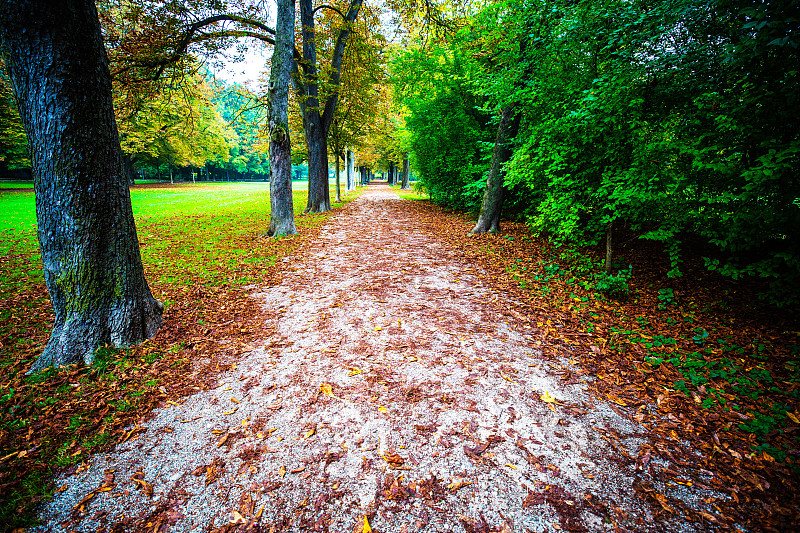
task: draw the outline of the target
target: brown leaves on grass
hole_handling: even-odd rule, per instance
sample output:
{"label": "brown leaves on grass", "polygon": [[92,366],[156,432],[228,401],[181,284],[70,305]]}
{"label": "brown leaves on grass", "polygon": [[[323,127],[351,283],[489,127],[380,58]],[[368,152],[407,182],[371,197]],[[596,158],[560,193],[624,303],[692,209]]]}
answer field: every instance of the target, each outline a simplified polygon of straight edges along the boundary
{"label": "brown leaves on grass", "polygon": [[[57,467],[76,463],[92,452],[118,442],[135,439],[144,428],[138,425],[154,408],[213,385],[216,374],[229,368],[237,354],[249,349],[254,340],[268,335],[260,329],[264,321],[261,307],[253,305],[243,279],[268,286],[280,283],[280,273],[274,265],[308,239],[314,237],[329,214],[304,217],[298,237],[276,240],[260,237],[269,219],[251,221],[252,230],[242,227],[214,240],[216,257],[241,258],[240,250],[246,250],[249,260],[225,261],[203,266],[213,273],[212,279],[194,270],[182,269],[177,277],[175,264],[182,264],[180,254],[191,248],[189,240],[167,247],[157,262],[144,262],[153,293],[166,304],[163,327],[153,339],[125,350],[104,349],[104,364],[86,368],[74,366],[47,373],[42,379],[28,379],[24,374],[43,349],[53,319],[44,285],[23,285],[10,299],[0,298],[0,316],[11,318],[0,332],[0,362],[5,366],[0,384],[0,514],[22,515],[37,502],[37,496],[25,493],[22,484],[36,478],[32,485],[44,487],[45,481]],[[163,222],[141,224],[140,233],[154,242],[172,242],[182,235]],[[3,269],[31,270],[35,257],[26,263],[4,261]],[[179,221],[183,224],[207,224],[202,215]]]}

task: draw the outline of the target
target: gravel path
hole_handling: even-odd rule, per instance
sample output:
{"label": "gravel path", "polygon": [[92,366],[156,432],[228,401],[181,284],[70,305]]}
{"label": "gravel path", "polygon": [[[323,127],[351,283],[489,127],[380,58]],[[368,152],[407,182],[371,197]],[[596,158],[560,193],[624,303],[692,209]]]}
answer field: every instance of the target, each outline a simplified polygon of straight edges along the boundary
{"label": "gravel path", "polygon": [[93,460],[81,471],[57,481],[60,490],[40,512],[41,531],[306,531],[361,532],[366,518],[374,532],[694,531],[704,529],[673,507],[675,501],[697,512],[706,512],[704,498],[726,496],[693,486],[661,482],[653,471],[681,472],[682,458],[669,460],[649,451],[646,428],[636,422],[636,413],[592,398],[586,391],[586,377],[567,359],[543,359],[538,349],[542,341],[518,311],[519,304],[478,276],[481,265],[469,264],[436,239],[436,231],[416,218],[413,203],[401,200],[386,186],[374,185],[330,220],[319,239],[286,264],[291,270],[281,286],[253,289],[254,305],[265,306],[269,316],[263,346],[243,356],[232,371],[220,377],[218,386],[162,408],[140,428],[132,428],[131,439]]}

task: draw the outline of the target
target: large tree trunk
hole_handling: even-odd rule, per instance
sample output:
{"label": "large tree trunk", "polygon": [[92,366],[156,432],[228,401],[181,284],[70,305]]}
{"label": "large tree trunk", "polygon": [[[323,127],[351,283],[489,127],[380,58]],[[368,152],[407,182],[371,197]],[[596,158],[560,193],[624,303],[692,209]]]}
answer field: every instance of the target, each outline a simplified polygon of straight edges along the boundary
{"label": "large tree trunk", "polygon": [[162,324],[162,305],[152,296],[144,276],[112,103],[110,74],[94,0],[68,0],[57,2],[42,0],[5,0],[0,3],[0,35],[29,142],[34,178],[39,240],[45,280],[54,309],[55,321],[50,340],[30,371],[79,362],[91,363],[98,345],[128,346],[152,337]]}
{"label": "large tree trunk", "polygon": [[410,169],[409,160],[406,154],[403,160],[403,169],[402,178],[401,189],[410,189]]}
{"label": "large tree trunk", "polygon": [[490,232],[498,232],[500,228],[500,218],[504,196],[504,166],[512,154],[511,143],[518,133],[521,117],[514,104],[510,104],[502,110],[489,172],[478,221],[475,227],[471,230],[470,234]]}
{"label": "large tree trunk", "polygon": [[312,213],[325,212],[331,209],[328,167],[328,160],[326,136],[321,128],[312,126],[305,130],[308,153],[309,181],[308,200],[305,212]]}
{"label": "large tree trunk", "polygon": [[288,96],[292,66],[292,57],[294,45],[294,27],[295,7],[294,0],[278,0],[278,7],[275,44],[271,64],[269,92],[269,127],[270,137],[269,160],[270,188],[270,227],[268,233],[271,236],[293,235],[297,233],[294,217],[291,181],[291,149],[288,119]]}

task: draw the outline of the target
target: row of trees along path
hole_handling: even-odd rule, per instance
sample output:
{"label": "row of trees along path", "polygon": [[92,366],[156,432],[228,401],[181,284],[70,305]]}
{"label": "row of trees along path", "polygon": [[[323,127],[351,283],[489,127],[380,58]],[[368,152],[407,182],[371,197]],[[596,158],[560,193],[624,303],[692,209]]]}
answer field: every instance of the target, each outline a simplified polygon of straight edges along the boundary
{"label": "row of trees along path", "polygon": [[[695,463],[692,450],[679,447],[659,456],[635,414],[593,396],[586,384],[594,379],[580,373],[569,357],[543,356],[541,326],[518,311],[524,306],[499,288],[483,268],[438,237],[444,217],[427,204],[402,200],[385,184],[373,185],[329,220],[319,238],[285,263],[289,271],[280,286],[252,286],[253,304],[264,308],[263,341],[238,358],[216,383],[181,401],[166,404],[131,430],[131,438],[57,481],[58,491],[41,512],[41,531],[195,530],[238,531],[526,532],[535,531],[695,531],[715,512],[709,502],[726,497],[683,466]],[[658,475],[664,468],[695,483],[665,484]]]}

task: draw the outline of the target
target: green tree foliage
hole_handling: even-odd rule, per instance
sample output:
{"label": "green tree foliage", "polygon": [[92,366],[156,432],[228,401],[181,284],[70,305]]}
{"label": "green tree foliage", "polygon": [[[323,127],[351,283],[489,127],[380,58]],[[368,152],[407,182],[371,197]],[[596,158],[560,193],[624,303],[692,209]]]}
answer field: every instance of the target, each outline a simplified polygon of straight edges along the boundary
{"label": "green tree foliage", "polygon": [[0,165],[6,169],[29,168],[30,162],[28,152],[27,140],[16,103],[14,99],[12,87],[5,73],[5,66],[0,59]]}
{"label": "green tree foliage", "polygon": [[240,174],[252,176],[267,176],[269,172],[268,155],[268,139],[262,138],[262,133],[266,133],[267,111],[264,101],[246,87],[239,84],[228,84],[216,82],[213,86],[214,92],[213,101],[223,120],[231,126],[236,135],[236,142],[230,149],[230,156],[227,161],[215,161],[215,167],[225,171],[234,171]]}
{"label": "green tree foliage", "polygon": [[479,74],[473,63],[467,60],[463,49],[446,45],[434,44],[427,48],[411,48],[394,60],[391,74],[397,82],[399,96],[410,112],[406,120],[412,157],[411,162],[421,186],[427,190],[434,201],[454,208],[473,209],[480,205],[483,173],[487,170],[492,128],[486,126],[490,117],[480,109],[483,99],[469,88]]}
{"label": "green tree foliage", "polygon": [[[424,71],[430,85],[440,88],[409,99],[412,130],[420,141],[413,145],[421,173],[431,190],[455,191],[453,168],[445,164],[426,169],[424,160],[441,161],[453,153],[453,131],[467,131],[455,117],[470,115],[482,97],[488,111],[513,103],[521,107],[524,121],[507,171],[506,184],[525,191],[531,228],[559,241],[592,246],[608,236],[612,228],[632,232],[635,237],[663,242],[672,264],[671,275],[680,275],[683,245],[689,238],[707,243],[707,267],[732,277],[757,276],[771,281],[776,303],[796,302],[800,281],[800,121],[800,68],[800,5],[789,0],[768,3],[696,0],[571,2],[542,0],[530,3],[512,0],[488,5],[454,40],[456,49],[446,54],[436,51],[414,59],[416,68]],[[439,69],[458,56],[476,66],[460,67],[471,73],[468,83],[443,77]],[[452,205],[452,194],[437,194],[433,198]],[[446,98],[463,90],[470,95]]]}
{"label": "green tree foliage", "polygon": [[175,167],[200,167],[211,161],[222,163],[228,160],[237,139],[235,133],[222,118],[213,105],[211,98],[211,88],[199,74],[185,77],[180,88],[163,90],[155,94],[152,98],[140,103],[139,110],[127,119],[120,118],[119,127],[123,151],[139,163],[157,167],[163,164]]}

